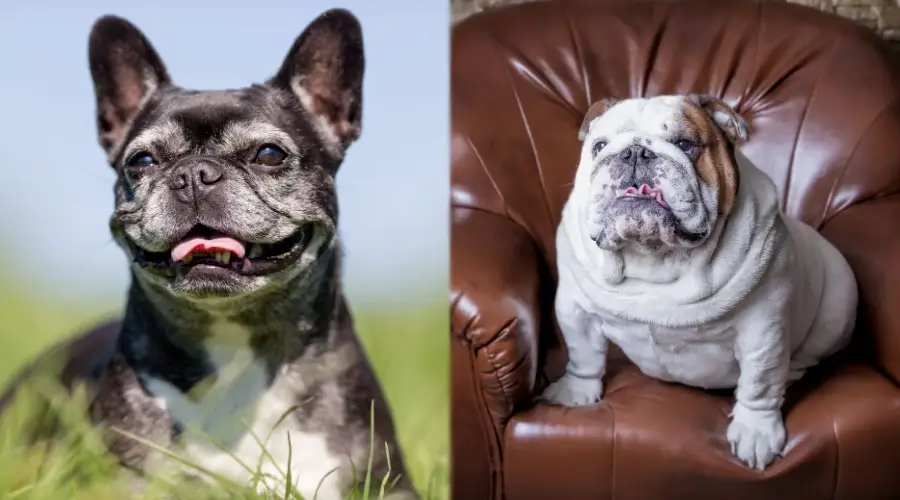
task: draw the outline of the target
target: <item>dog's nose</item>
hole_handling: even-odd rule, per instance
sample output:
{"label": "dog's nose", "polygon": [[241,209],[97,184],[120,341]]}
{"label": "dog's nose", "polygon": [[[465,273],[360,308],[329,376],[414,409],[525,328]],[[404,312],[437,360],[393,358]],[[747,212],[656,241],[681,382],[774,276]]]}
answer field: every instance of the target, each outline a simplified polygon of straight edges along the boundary
{"label": "dog's nose", "polygon": [[630,162],[644,160],[651,160],[656,158],[656,154],[650,149],[638,144],[635,144],[619,152],[619,156],[621,160]]}
{"label": "dog's nose", "polygon": [[193,202],[193,199],[201,196],[215,187],[215,185],[223,179],[224,175],[222,168],[210,162],[200,161],[194,161],[177,166],[171,175],[170,182],[170,188],[178,192],[179,196],[185,198],[183,201],[189,202]]}

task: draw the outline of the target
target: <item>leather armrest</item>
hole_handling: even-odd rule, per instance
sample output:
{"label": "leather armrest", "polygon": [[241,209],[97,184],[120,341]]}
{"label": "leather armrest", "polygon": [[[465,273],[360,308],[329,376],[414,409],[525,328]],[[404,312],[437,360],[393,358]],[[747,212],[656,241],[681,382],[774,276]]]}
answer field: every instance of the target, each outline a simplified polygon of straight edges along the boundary
{"label": "leather armrest", "polygon": [[875,360],[896,384],[900,379],[900,196],[891,196],[871,200],[855,205],[840,212],[823,227],[822,232],[844,255],[854,270],[859,287],[860,301],[858,313],[863,321],[857,321],[866,328],[854,334],[870,337],[861,339],[874,347]]}
{"label": "leather armrest", "polygon": [[454,207],[451,214],[451,329],[455,340],[468,345],[476,390],[494,426],[498,429],[504,425],[518,404],[531,399],[536,377],[540,315],[540,268],[536,246],[529,234],[520,226],[504,216],[473,208]]}

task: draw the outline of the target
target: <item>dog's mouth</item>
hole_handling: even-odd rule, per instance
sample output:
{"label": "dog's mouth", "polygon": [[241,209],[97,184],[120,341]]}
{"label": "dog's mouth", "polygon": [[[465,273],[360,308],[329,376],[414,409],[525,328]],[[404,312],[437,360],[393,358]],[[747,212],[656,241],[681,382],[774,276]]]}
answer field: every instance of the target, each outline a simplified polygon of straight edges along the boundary
{"label": "dog's mouth", "polygon": [[153,252],[143,249],[132,243],[134,251],[134,262],[154,273],[169,277],[201,271],[222,271],[250,276],[267,274],[286,268],[299,258],[312,240],[315,229],[313,223],[302,226],[290,236],[277,242],[269,244],[254,243],[243,241],[229,235],[201,225],[196,226],[168,250],[161,252]]}
{"label": "dog's mouth", "polygon": [[617,200],[638,201],[654,201],[665,208],[669,209],[669,205],[666,202],[660,189],[646,184],[642,184],[639,186],[631,186],[623,190],[617,190]]}

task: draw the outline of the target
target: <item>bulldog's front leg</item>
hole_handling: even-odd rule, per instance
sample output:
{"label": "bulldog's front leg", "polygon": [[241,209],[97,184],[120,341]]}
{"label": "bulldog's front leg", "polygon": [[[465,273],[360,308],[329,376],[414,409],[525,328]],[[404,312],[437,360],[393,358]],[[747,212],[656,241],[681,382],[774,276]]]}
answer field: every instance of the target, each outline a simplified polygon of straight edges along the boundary
{"label": "bulldog's front leg", "polygon": [[605,373],[608,341],[601,331],[601,321],[587,312],[575,300],[565,283],[561,281],[555,301],[556,316],[568,351],[568,361],[565,374],[558,380],[549,385],[541,395],[541,399],[568,406],[577,406],[595,403],[600,400],[603,392],[602,378]]}
{"label": "bulldog's front leg", "polygon": [[765,311],[769,314],[761,314],[739,325],[735,347],[735,354],[741,370],[735,393],[736,400],[731,416],[731,422],[727,430],[727,437],[733,454],[749,467],[762,470],[784,451],[786,435],[782,414],[782,407],[789,374],[790,360],[787,332],[784,322],[788,316]]}

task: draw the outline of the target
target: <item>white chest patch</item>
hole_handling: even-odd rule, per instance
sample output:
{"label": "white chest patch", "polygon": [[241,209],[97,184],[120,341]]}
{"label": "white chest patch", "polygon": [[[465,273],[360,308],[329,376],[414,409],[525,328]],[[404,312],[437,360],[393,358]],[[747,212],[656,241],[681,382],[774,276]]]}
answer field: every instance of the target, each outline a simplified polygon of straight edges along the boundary
{"label": "white chest patch", "polygon": [[738,362],[734,351],[735,331],[728,324],[721,322],[695,327],[669,328],[625,321],[607,316],[604,320],[603,332],[609,340],[618,345],[633,363],[647,375],[661,380],[686,384],[707,389],[734,388],[740,373]]}
{"label": "white chest patch", "polygon": [[[330,452],[324,434],[304,432],[295,418],[288,414],[299,402],[295,399],[304,382],[286,373],[278,373],[270,385],[265,364],[255,357],[247,343],[248,331],[231,323],[218,323],[213,325],[207,349],[218,374],[209,381],[202,382],[187,395],[163,379],[149,378],[144,381],[148,391],[158,398],[184,430],[173,451],[190,463],[240,484],[250,484],[255,477],[262,477],[257,490],[284,491],[288,469],[294,486],[303,497],[324,500],[341,498],[339,473],[330,473],[343,464],[343,460]],[[188,474],[197,475],[197,469],[186,467]]]}

